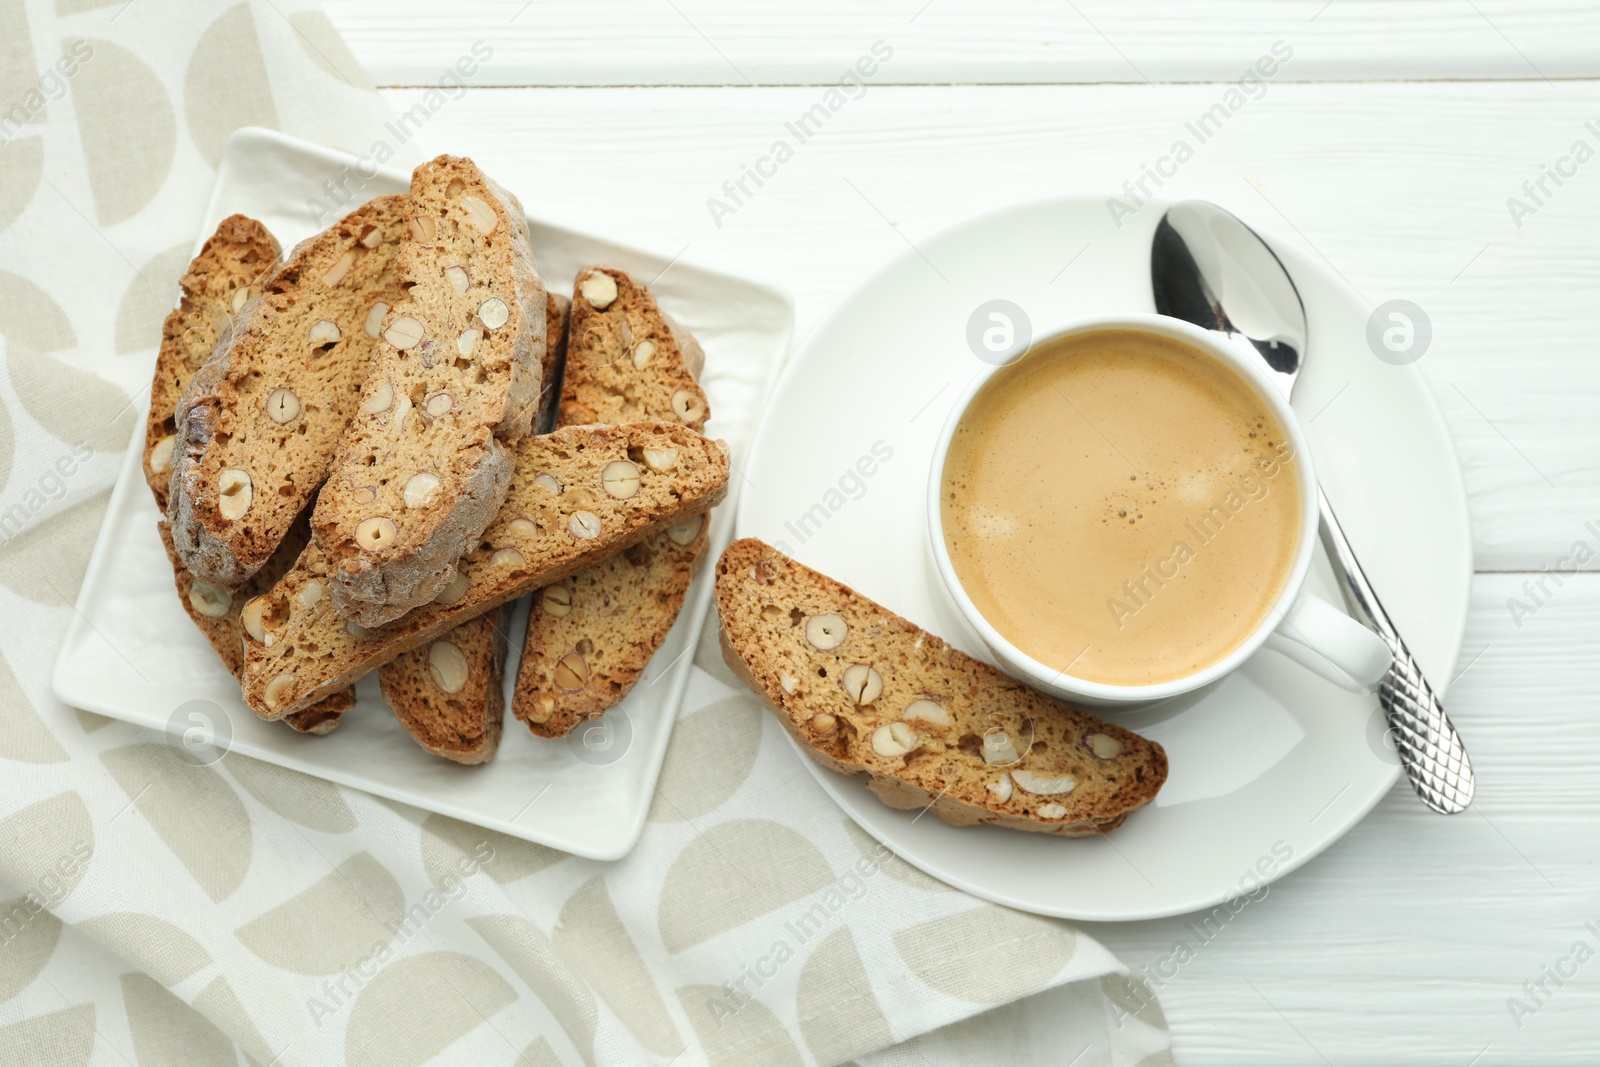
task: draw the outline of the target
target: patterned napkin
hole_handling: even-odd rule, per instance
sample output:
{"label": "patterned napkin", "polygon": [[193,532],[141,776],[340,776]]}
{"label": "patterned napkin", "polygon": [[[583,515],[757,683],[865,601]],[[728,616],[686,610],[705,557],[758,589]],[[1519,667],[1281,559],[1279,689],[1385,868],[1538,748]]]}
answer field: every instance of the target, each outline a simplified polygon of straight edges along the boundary
{"label": "patterned napkin", "polygon": [[[1153,994],[1098,945],[1066,924],[983,903],[920,874],[851,824],[816,786],[778,728],[720,663],[709,621],[645,834],[634,854],[614,865],[587,861],[231,754],[210,767],[184,762],[158,735],[57,704],[48,681],[117,466],[141,413],[162,318],[175,295],[227,135],[241,124],[265,125],[364,155],[385,140],[398,167],[424,159],[425,133],[395,145],[388,111],[318,6],[294,2],[157,4],[151,0],[0,0],[0,324],[6,373],[0,380],[0,883],[0,1064],[199,1063],[408,1065],[430,1061],[511,1064],[863,1064],[1170,1064],[1170,1038]],[[469,44],[411,117],[460,92],[490,44]]]}

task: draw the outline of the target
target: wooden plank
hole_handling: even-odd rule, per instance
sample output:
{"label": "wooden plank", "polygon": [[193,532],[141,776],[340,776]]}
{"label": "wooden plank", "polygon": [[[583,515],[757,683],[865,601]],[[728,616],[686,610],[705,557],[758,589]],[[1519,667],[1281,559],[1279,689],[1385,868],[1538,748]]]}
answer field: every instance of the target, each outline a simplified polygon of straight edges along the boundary
{"label": "wooden plank", "polygon": [[[1600,149],[1600,136],[1584,124],[1600,115],[1600,83],[1277,85],[1245,106],[1168,181],[1163,194],[1212,198],[1272,232],[1306,240],[1376,304],[1396,296],[1419,303],[1433,322],[1433,346],[1419,364],[1439,398],[1458,448],[1470,493],[1477,564],[1486,571],[1556,567],[1580,538],[1599,551],[1600,539],[1584,523],[1600,523],[1600,361],[1588,357],[1600,329],[1600,162],[1588,162],[1517,226],[1506,202],[1581,139]],[[442,106],[424,129],[434,148],[474,154],[543,214],[782,281],[798,297],[800,337],[857,279],[919,237],[995,205],[1067,191],[1112,191],[1140,175],[1222,92],[1213,86],[875,88],[845,106],[733,215],[713,219],[706,202],[787,133],[785,124],[820,100],[818,88],[472,90]],[[1334,410],[1326,416],[1360,433],[1360,410]],[[386,94],[397,108],[409,107],[419,94],[401,89]]]}
{"label": "wooden plank", "polygon": [[1281,77],[1286,80],[1455,79],[1534,79],[1600,75],[1600,9],[1582,0],[1442,2],[1438,0],[1235,0],[1198,4],[1185,0],[907,0],[891,5],[829,0],[801,5],[743,0],[617,0],[566,5],[542,0],[469,0],[443,5],[421,1],[330,0],[327,12],[378,84],[432,84],[474,40],[483,39],[496,50],[478,85],[817,84],[834,82],[878,40],[894,51],[876,80],[881,84],[1154,82],[1234,80],[1280,39],[1294,52]]}
{"label": "wooden plank", "polygon": [[[1450,710],[1474,758],[1479,783],[1478,802],[1465,814],[1447,818],[1429,813],[1400,782],[1367,819],[1329,851],[1242,906],[1225,922],[1216,919],[1201,930],[1198,916],[1131,924],[1085,926],[1134,970],[1155,970],[1179,1064],[1222,1065],[1333,1063],[1427,1063],[1490,1064],[1594,1062],[1600,1051],[1595,1029],[1592,960],[1571,980],[1534,1000],[1523,989],[1583,940],[1600,955],[1600,938],[1584,924],[1600,922],[1593,881],[1600,847],[1591,812],[1600,793],[1600,661],[1592,652],[1600,626],[1600,575],[1577,575],[1519,628],[1504,602],[1521,591],[1522,577],[1484,574],[1476,580],[1463,660],[1487,649],[1449,693]],[[1178,941],[1192,950],[1189,963],[1172,962]],[[1513,1018],[1511,997],[1536,1008]]]}

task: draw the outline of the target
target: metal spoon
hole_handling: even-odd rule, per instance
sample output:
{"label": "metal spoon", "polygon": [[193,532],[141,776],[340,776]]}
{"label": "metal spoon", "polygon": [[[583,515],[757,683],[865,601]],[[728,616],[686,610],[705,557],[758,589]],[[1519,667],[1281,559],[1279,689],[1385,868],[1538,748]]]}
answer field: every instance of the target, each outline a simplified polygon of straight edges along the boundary
{"label": "metal spoon", "polygon": [[[1240,219],[1214,204],[1190,199],[1170,208],[1158,225],[1152,244],[1151,269],[1156,311],[1222,333],[1235,346],[1262,359],[1285,396],[1290,396],[1306,351],[1307,331],[1304,306],[1289,274],[1270,247]],[[1375,594],[1327,500],[1319,491],[1322,541],[1338,573],[1349,606],[1390,645],[1395,660],[1378,693],[1407,776],[1423,803],[1439,813],[1463,812],[1473,798],[1475,783],[1466,750],[1427,680]]]}

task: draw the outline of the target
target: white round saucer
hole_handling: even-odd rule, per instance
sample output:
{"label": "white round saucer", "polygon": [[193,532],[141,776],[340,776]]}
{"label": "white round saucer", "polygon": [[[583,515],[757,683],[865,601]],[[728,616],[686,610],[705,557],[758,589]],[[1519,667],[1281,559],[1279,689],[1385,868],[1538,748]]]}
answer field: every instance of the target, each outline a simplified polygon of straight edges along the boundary
{"label": "white round saucer", "polygon": [[[761,538],[979,657],[994,662],[956,610],[933,567],[923,498],[933,442],[962,385],[984,367],[967,343],[968,319],[981,304],[1000,298],[1022,307],[1036,330],[1089,314],[1153,310],[1148,263],[1151,236],[1166,204],[1149,202],[1135,216],[1111,220],[1104,197],[1081,196],[1017,205],[965,222],[919,243],[859,285],[812,333],[779,376],[744,470],[736,533]],[[881,805],[862,783],[804,761],[848,815],[904,858],[939,879],[997,903],[1037,913],[1093,921],[1146,919],[1196,910],[1250,892],[1308,861],[1357,823],[1401,776],[1375,697],[1348,693],[1269,649],[1214,687],[1141,711],[1100,713],[1161,743],[1169,754],[1170,777],[1155,801],[1107,837],[1079,841],[991,828],[958,828]],[[1307,427],[1321,480],[1380,596],[1438,691],[1450,681],[1465,624],[1472,564],[1465,490],[1442,416],[1417,369],[1379,360],[1365,340],[1370,309],[1319,257],[1268,235],[1306,302],[1311,339],[1293,405]],[[1308,587],[1336,604],[1340,595],[1320,550]]]}

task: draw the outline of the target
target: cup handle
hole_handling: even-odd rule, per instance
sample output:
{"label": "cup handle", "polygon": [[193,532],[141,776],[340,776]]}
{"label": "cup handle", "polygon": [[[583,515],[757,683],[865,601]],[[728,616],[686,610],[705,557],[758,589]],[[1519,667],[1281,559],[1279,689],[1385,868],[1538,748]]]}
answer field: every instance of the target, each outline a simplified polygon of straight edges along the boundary
{"label": "cup handle", "polygon": [[1310,593],[1302,592],[1265,643],[1333,682],[1357,692],[1373,692],[1387,674],[1392,662],[1392,651],[1378,635],[1326,601]]}

